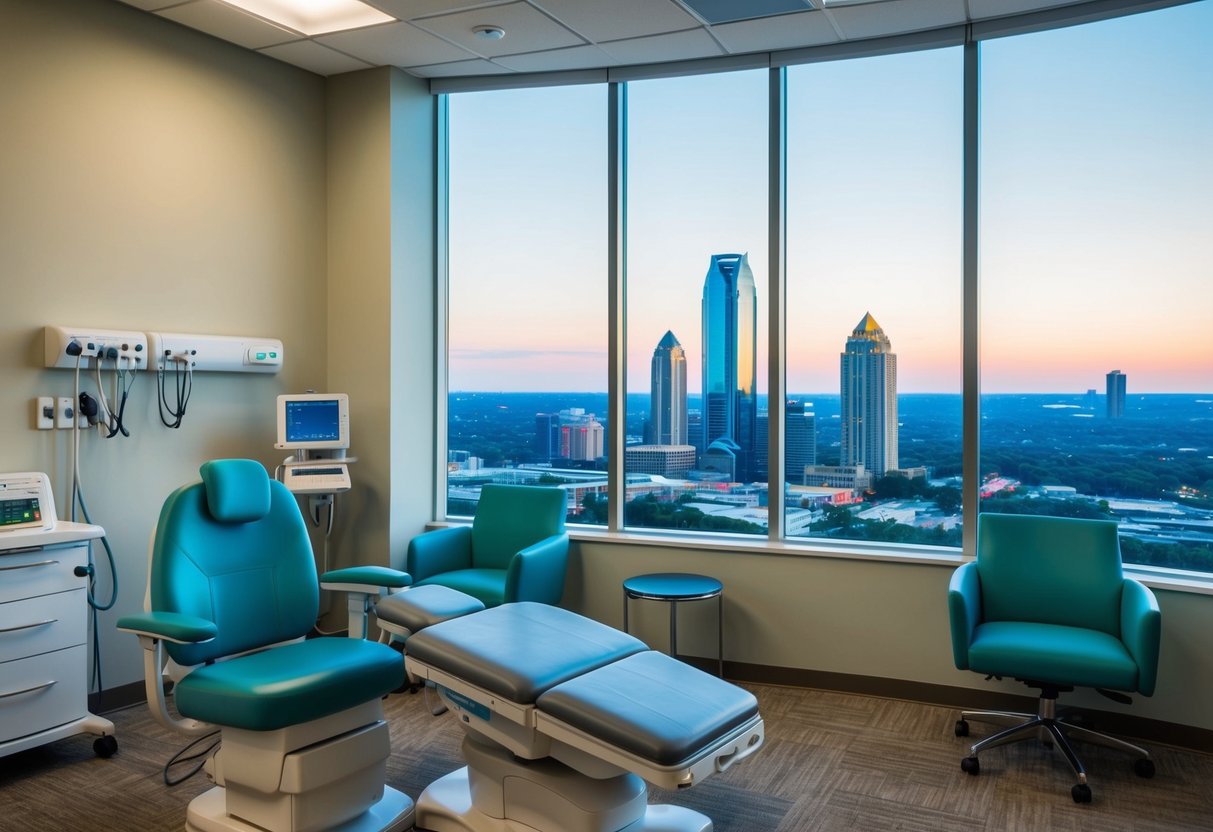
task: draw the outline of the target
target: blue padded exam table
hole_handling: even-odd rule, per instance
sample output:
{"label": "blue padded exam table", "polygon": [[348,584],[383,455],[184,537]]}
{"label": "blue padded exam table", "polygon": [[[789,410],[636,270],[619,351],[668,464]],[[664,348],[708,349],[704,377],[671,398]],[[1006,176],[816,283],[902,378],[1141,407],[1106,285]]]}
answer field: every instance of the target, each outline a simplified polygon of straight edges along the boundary
{"label": "blue padded exam table", "polygon": [[408,639],[408,671],[432,683],[466,730],[462,749],[469,765],[432,783],[418,800],[416,826],[429,830],[576,832],[707,832],[713,828],[710,819],[684,807],[648,805],[646,781],[667,789],[690,787],[713,773],[724,771],[762,746],[765,726],[750,692],[646,647],[638,638],[557,607],[524,602],[500,606],[430,626]]}

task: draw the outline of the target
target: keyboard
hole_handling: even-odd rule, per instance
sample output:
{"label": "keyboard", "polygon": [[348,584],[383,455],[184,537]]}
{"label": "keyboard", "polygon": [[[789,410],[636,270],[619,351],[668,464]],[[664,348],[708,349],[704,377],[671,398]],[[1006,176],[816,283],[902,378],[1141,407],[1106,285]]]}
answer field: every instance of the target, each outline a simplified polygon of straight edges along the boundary
{"label": "keyboard", "polygon": [[346,465],[318,464],[316,465],[290,465],[285,470],[285,483],[289,490],[295,493],[335,493],[350,490],[351,483]]}

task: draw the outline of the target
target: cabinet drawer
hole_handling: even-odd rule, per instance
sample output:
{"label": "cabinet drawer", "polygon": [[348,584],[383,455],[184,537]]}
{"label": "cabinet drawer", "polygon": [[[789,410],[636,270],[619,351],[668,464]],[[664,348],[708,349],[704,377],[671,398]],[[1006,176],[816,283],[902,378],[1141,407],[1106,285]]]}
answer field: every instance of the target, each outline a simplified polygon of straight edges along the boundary
{"label": "cabinet drawer", "polygon": [[87,556],[87,545],[49,547],[10,554],[0,554],[0,603],[36,596],[66,591],[84,586],[85,579],[74,575],[74,568],[85,564]]}
{"label": "cabinet drawer", "polygon": [[0,663],[85,643],[86,635],[86,602],[83,588],[0,604]]}
{"label": "cabinet drawer", "polygon": [[0,741],[27,736],[84,717],[86,709],[87,650],[83,644],[62,650],[0,664]]}

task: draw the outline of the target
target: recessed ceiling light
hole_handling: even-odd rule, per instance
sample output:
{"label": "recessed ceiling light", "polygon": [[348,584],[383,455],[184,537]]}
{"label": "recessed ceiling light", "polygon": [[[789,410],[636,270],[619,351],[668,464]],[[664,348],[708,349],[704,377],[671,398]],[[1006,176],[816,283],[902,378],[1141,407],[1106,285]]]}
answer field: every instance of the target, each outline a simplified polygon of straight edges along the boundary
{"label": "recessed ceiling light", "polygon": [[317,35],[394,21],[396,19],[358,0],[222,0],[227,4],[237,7],[254,15],[309,36]]}
{"label": "recessed ceiling light", "polygon": [[497,26],[487,25],[475,26],[472,31],[480,39],[490,41],[496,41],[502,39],[505,35],[505,31],[501,28]]}

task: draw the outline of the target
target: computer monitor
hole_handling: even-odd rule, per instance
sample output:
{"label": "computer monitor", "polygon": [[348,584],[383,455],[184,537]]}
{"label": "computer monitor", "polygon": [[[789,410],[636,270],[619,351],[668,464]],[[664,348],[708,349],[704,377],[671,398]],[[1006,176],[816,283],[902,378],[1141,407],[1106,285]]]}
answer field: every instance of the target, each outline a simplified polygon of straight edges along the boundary
{"label": "computer monitor", "polygon": [[326,450],[347,449],[349,445],[349,415],[347,394],[338,393],[320,394],[280,394],[277,399],[277,441],[275,448],[297,450]]}

